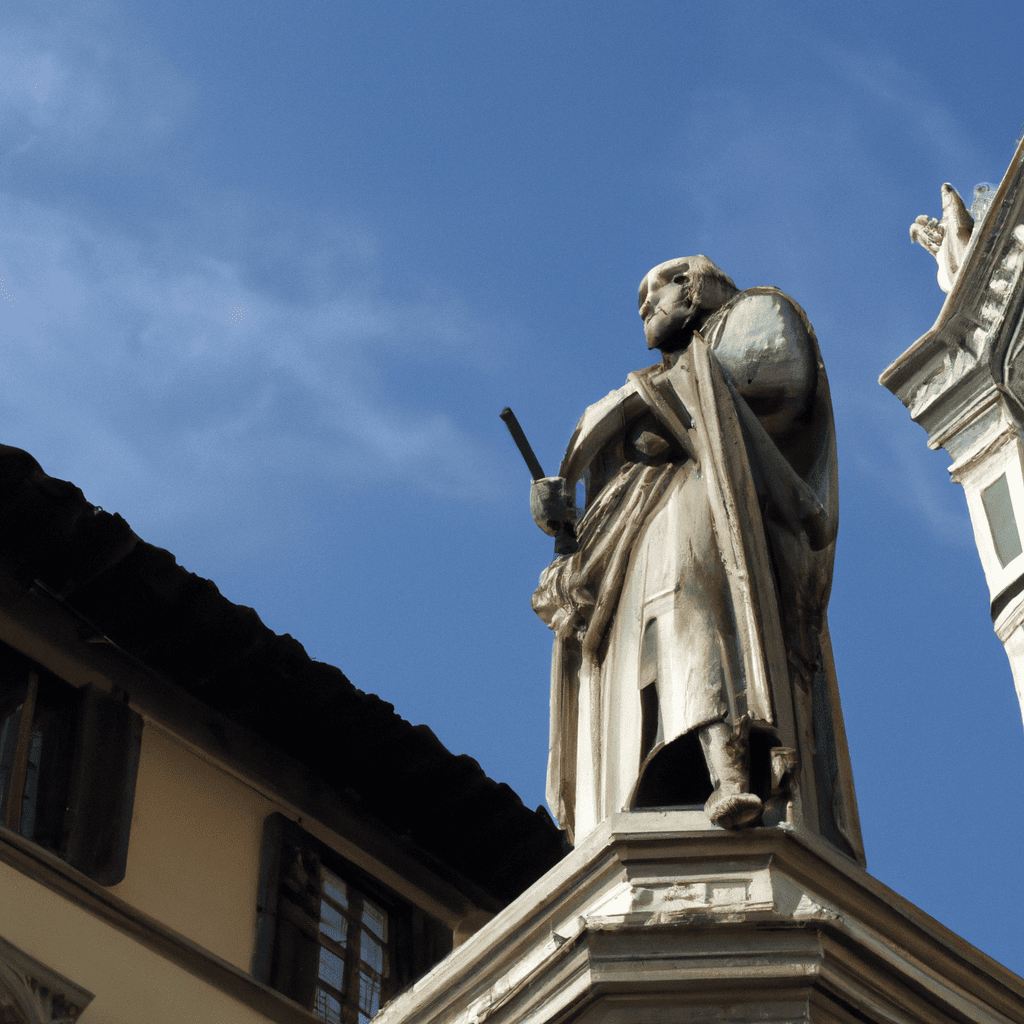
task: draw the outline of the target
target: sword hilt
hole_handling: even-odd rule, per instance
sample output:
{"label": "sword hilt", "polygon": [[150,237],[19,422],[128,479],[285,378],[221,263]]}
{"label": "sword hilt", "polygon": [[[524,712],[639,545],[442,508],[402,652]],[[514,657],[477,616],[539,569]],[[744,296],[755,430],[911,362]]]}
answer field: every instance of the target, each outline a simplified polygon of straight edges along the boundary
{"label": "sword hilt", "polygon": [[[544,472],[518,421],[510,407],[505,407],[499,415],[506,425],[529,470],[534,481],[545,478]],[[555,555],[573,554],[578,548],[574,523],[560,521],[555,539]]]}

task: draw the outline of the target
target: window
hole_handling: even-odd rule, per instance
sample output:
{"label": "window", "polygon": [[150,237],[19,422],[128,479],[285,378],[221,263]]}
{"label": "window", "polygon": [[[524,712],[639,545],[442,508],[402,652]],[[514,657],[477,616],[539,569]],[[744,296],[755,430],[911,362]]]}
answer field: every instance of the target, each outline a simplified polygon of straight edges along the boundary
{"label": "window", "polygon": [[982,490],[981,495],[983,505],[989,524],[995,550],[1001,566],[1004,567],[1022,552],[1021,540],[1018,532],[1006,474],[1004,473],[994,482]]}
{"label": "window", "polygon": [[452,932],[356,867],[281,814],[273,814],[266,822],[258,911],[257,942],[253,974],[332,1024],[366,1024],[392,995],[424,973],[452,950]]}
{"label": "window", "polygon": [[101,884],[111,885],[123,879],[142,727],[141,719],[127,704],[92,685],[76,688],[6,645],[0,643],[0,824],[54,853]]}
{"label": "window", "polygon": [[347,1003],[354,1003],[359,1024],[365,1024],[380,1008],[384,983],[389,974],[388,913],[327,868],[321,867],[318,977],[313,1010],[326,1021],[338,1024],[343,1020],[342,1007]]}

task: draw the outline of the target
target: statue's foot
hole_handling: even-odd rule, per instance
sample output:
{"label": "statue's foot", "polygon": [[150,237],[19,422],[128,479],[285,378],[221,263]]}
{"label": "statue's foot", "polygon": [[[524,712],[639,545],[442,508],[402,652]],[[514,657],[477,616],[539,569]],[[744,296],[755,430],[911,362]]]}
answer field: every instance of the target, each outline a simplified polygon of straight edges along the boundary
{"label": "statue's foot", "polygon": [[716,790],[705,804],[705,810],[712,822],[722,828],[735,829],[750,823],[759,817],[763,808],[762,800],[754,794],[747,792],[727,792]]}

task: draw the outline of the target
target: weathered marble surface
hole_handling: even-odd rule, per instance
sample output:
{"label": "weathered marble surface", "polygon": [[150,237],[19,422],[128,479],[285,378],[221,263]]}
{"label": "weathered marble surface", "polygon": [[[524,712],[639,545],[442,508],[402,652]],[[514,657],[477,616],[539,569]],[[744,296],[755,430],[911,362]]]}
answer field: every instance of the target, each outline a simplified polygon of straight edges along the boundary
{"label": "weathered marble surface", "polygon": [[1006,1024],[1021,1020],[1024,982],[899,896],[812,834],[788,827],[729,833],[710,828],[703,811],[644,812],[611,816],[557,866],[432,971],[384,1007],[375,1024],[540,1024],[571,1021],[585,1024],[853,1024],[874,1021],[896,1024]]}
{"label": "weathered marble surface", "polygon": [[538,525],[550,532],[579,480],[585,481],[586,504],[577,528],[580,549],[546,569],[532,603],[555,633],[552,672],[552,720],[548,799],[557,819],[578,841],[610,814],[639,806],[704,804],[713,822],[726,828],[799,819],[859,857],[860,837],[825,622],[838,520],[835,438],[827,380],[812,328],[800,307],[775,287],[740,290],[705,256],[672,260],[653,269],[641,284],[639,301],[648,347],[662,351],[662,362],[631,374],[625,385],[585,411],[556,477],[535,482],[530,500]]}
{"label": "weathered marble surface", "polygon": [[1024,556],[1019,552],[1024,514],[1024,353],[1024,143],[1022,139],[1001,183],[995,188],[986,184],[975,188],[974,222],[950,185],[943,185],[943,220],[919,217],[910,233],[939,259],[939,282],[948,293],[934,325],[884,371],[879,381],[897,396],[929,436],[929,447],[945,449],[953,461],[948,472],[964,489],[979,555],[989,588],[993,628],[1004,645],[1024,715]]}
{"label": "weathered marble surface", "polygon": [[950,184],[946,183],[941,187],[942,209],[941,219],[931,218],[926,215],[918,216],[910,228],[910,238],[924,247],[935,256],[938,264],[937,277],[940,288],[948,294],[952,288],[965,256],[975,224],[974,220],[958,193]]}

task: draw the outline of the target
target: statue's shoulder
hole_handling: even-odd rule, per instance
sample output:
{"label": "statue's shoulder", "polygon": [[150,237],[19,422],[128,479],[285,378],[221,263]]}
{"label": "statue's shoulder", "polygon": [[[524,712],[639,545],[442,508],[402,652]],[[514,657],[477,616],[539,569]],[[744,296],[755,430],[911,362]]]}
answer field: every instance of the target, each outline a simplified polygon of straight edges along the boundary
{"label": "statue's shoulder", "polygon": [[635,377],[644,376],[661,370],[661,364],[659,363],[650,367],[631,373],[624,385],[612,391],[588,407],[583,414],[577,427],[576,434],[589,432],[595,425],[610,417],[620,417],[640,408],[637,398],[638,388]]}
{"label": "statue's shoulder", "polygon": [[701,333],[737,391],[755,410],[768,433],[784,432],[803,413],[815,393],[820,371],[820,356],[812,328],[804,312],[793,299],[776,287],[757,287],[740,292],[710,317]]}
{"label": "statue's shoulder", "polygon": [[817,351],[817,344],[813,329],[802,307],[779,288],[772,286],[759,286],[742,291],[713,313],[702,329],[702,335],[720,358],[732,349],[744,349],[765,344],[782,349]]}
{"label": "statue's shoulder", "polygon": [[775,286],[758,286],[741,291],[716,311],[705,324],[702,333],[709,340],[729,324],[731,330],[735,330],[744,324],[748,330],[756,327],[765,331],[784,331],[793,329],[809,331],[810,325],[802,308],[788,295]]}

